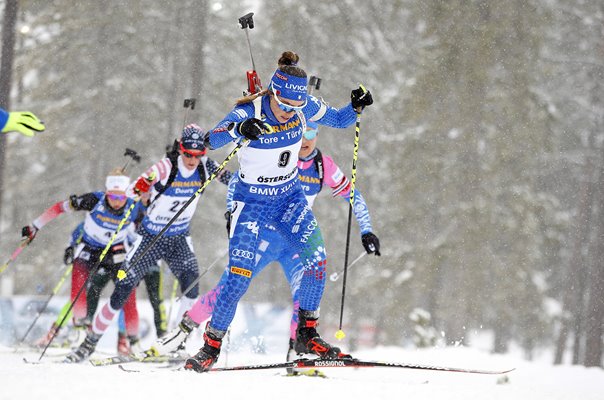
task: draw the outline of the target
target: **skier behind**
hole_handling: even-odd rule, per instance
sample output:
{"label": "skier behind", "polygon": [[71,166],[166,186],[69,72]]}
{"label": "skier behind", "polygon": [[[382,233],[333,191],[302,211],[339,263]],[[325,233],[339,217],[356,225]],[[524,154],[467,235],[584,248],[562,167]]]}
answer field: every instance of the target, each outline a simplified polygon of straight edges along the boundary
{"label": "skier behind", "polygon": [[[311,208],[323,185],[330,186],[333,197],[340,197],[348,202],[351,188],[350,182],[331,157],[322,154],[316,146],[318,126],[315,122],[307,121],[307,129],[304,134],[298,160],[299,177],[307,200]],[[294,310],[291,322],[289,346],[287,360],[292,361],[296,355],[294,348],[298,319],[299,300],[298,291],[303,271],[300,259],[295,252],[295,248],[285,246],[278,232],[274,228],[268,227],[263,232],[256,257],[255,273],[258,274],[265,266],[274,261],[279,262],[289,283],[294,305]],[[218,285],[200,298],[184,316],[177,327],[150,347],[146,354],[154,356],[165,355],[183,347],[191,331],[211,316],[218,295],[228,278],[229,271],[227,267]],[[360,228],[362,243],[368,254],[380,255],[380,243],[372,228],[369,212],[365,202],[359,190],[355,188],[355,205],[353,209]],[[227,200],[227,209],[232,210],[232,196],[239,177],[235,174],[229,186],[229,193]],[[230,235],[230,211],[227,211],[227,229]],[[300,371],[290,370],[290,374],[298,374]]]}
{"label": "skier behind", "polygon": [[[71,300],[72,302],[80,289],[87,281],[92,268],[97,264],[101,254],[107,245],[129,208],[135,200],[125,195],[130,183],[130,178],[124,175],[120,168],[114,170],[107,176],[105,184],[106,188],[105,192],[98,191],[84,194],[80,196],[72,195],[68,200],[59,202],[49,208],[29,225],[22,228],[22,235],[26,241],[33,241],[38,231],[55,218],[66,212],[77,211],[87,211],[81,239],[73,255],[74,259],[72,275]],[[109,251],[98,266],[99,270],[118,271],[126,257],[126,242],[128,226],[144,213],[144,207],[139,202],[135,206],[129,217],[124,223],[124,227],[115,238]],[[128,334],[133,340],[137,340],[138,332],[138,314],[136,303],[135,292],[131,296],[124,307],[128,329]],[[87,298],[85,289],[78,298],[73,307],[73,322],[75,327],[82,330],[86,327]],[[60,327],[55,323],[51,329],[47,340],[53,337]]]}
{"label": "skier behind", "polygon": [[230,230],[228,276],[217,296],[211,320],[206,327],[203,346],[198,353],[186,361],[185,368],[201,372],[208,371],[217,361],[224,336],[234,316],[238,302],[247,289],[252,279],[258,272],[255,262],[264,233],[268,226],[274,227],[280,236],[284,246],[289,246],[299,255],[303,270],[298,293],[300,306],[295,348],[296,352],[313,354],[328,358],[349,357],[323,340],[316,330],[319,314],[318,310],[325,284],[326,257],[322,235],[298,179],[297,158],[307,119],[336,128],[349,127],[356,119],[355,107],[359,110],[372,103],[371,94],[360,88],[352,91],[352,104],[338,110],[307,94],[307,75],[297,64],[299,58],[294,52],[283,52],[268,89],[243,99],[206,137],[206,145],[212,149],[221,147],[233,141],[250,140],[249,146],[239,150],[240,179],[235,188]]}
{"label": "skier behind", "polygon": [[[157,337],[164,336],[166,328],[166,318],[161,289],[161,272],[158,265],[155,269],[146,274],[144,280],[146,285],[149,298],[154,314],[154,319]],[[87,290],[87,311],[85,325],[90,325],[96,311],[101,293],[110,278],[115,281],[117,270],[113,270],[113,277],[103,268],[99,268],[98,273],[93,276]],[[117,349],[118,354],[123,355],[134,353],[139,342],[138,336],[128,337],[123,308],[120,313]],[[74,261],[74,256],[83,235],[84,221],[73,230],[69,245],[65,248],[63,259],[65,265],[71,265]],[[67,302],[48,332],[36,342],[36,346],[45,347],[59,331],[61,321],[69,319],[64,317],[71,303]],[[79,345],[83,337],[79,342],[77,337],[68,338],[66,345],[73,344]],[[133,242],[132,235],[128,234],[127,244]],[[128,228],[129,233],[133,233],[134,225],[130,224]],[[139,218],[143,217],[139,213]]]}
{"label": "skier behind", "polygon": [[22,112],[8,112],[1,108],[0,109],[0,131],[4,133],[15,131],[29,137],[35,136],[36,132],[41,132],[45,130],[45,124],[37,118],[34,114],[28,111]]}
{"label": "skier behind", "polygon": [[[128,256],[124,270],[128,272],[125,278],[117,282],[109,302],[104,305],[96,316],[84,342],[66,358],[65,362],[81,362],[93,353],[99,340],[130,294],[144,276],[160,259],[164,259],[179,282],[182,291],[198,278],[198,266],[189,231],[191,221],[200,197],[195,199],[147,252],[139,259],[148,246],[179,210],[203,184],[206,179],[217,170],[219,165],[205,155],[207,151],[203,142],[203,131],[197,125],[189,125],[183,130],[180,142],[175,143],[175,149],[153,166],[136,181],[134,190],[143,193],[147,193],[149,203],[146,215],[137,231],[139,236]],[[194,286],[182,299],[180,315],[191,306],[198,295],[198,287]],[[227,185],[232,175],[229,171],[223,171],[217,176],[223,184]]]}

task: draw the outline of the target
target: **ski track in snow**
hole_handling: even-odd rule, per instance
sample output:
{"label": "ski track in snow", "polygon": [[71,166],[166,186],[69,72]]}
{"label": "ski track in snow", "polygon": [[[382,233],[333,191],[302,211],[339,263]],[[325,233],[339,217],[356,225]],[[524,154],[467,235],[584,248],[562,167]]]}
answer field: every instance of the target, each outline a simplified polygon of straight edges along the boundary
{"label": "ski track in snow", "polygon": [[[437,348],[425,350],[413,350],[391,347],[359,351],[353,354],[360,359],[486,369],[505,369],[515,367],[515,371],[503,375],[483,375],[388,368],[323,368],[329,379],[306,377],[286,377],[282,370],[239,371],[198,374],[190,371],[146,370],[147,365],[127,364],[129,368],[142,370],[137,373],[127,373],[114,366],[94,367],[88,363],[74,365],[51,363],[62,358],[54,356],[45,357],[42,364],[27,364],[21,359],[38,360],[39,352],[15,352],[12,348],[0,347],[0,400],[35,399],[87,400],[120,398],[127,399],[213,398],[250,400],[259,399],[299,400],[309,396],[320,399],[443,399],[452,400],[463,399],[604,400],[604,370],[600,368],[587,368],[579,366],[553,366],[546,362],[529,362],[510,356],[497,356],[470,348]],[[284,354],[257,355],[246,349],[222,356],[217,366],[224,366],[228,358],[228,365],[266,363],[282,361]],[[94,357],[106,357],[105,353]]]}

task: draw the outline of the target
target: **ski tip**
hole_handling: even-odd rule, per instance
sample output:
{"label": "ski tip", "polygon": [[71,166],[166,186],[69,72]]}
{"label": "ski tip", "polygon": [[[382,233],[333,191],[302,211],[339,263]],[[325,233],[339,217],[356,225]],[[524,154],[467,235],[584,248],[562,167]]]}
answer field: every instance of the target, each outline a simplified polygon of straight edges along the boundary
{"label": "ski tip", "polygon": [[507,370],[501,371],[500,370],[499,374],[504,374],[512,372],[516,370],[516,368],[514,367],[512,368]]}
{"label": "ski tip", "polygon": [[139,370],[129,369],[124,367],[123,365],[119,364],[118,367],[121,370],[125,372],[132,373],[136,373],[140,372]]}
{"label": "ski tip", "polygon": [[41,362],[39,359],[38,361],[30,360],[25,357],[23,357],[23,362],[27,364],[32,364],[34,365],[41,364]]}

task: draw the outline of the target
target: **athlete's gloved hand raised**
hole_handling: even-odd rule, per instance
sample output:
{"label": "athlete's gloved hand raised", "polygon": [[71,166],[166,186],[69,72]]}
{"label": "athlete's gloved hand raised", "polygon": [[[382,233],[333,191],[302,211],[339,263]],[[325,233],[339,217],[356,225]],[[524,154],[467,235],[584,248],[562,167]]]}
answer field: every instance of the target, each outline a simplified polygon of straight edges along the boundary
{"label": "athlete's gloved hand raised", "polygon": [[376,256],[381,256],[380,249],[380,244],[379,240],[377,236],[371,232],[369,232],[362,235],[362,243],[367,253],[370,254],[375,253]]}
{"label": "athlete's gloved hand raised", "polygon": [[352,106],[356,111],[361,111],[367,106],[373,104],[373,100],[372,97],[371,92],[367,90],[361,85],[359,88],[352,90],[351,95],[351,100]]}
{"label": "athlete's gloved hand raised", "polygon": [[33,113],[25,111],[27,112],[9,112],[8,119],[2,131],[3,132],[17,131],[25,136],[31,137],[35,136],[36,132],[41,132],[45,130],[44,124]]}
{"label": "athlete's gloved hand raised", "polygon": [[236,128],[237,132],[242,136],[250,140],[258,140],[263,134],[266,129],[265,124],[261,120],[254,118],[250,118],[239,123]]}
{"label": "athlete's gloved hand raised", "polygon": [[27,240],[25,241],[31,242],[35,237],[38,231],[38,227],[37,229],[33,224],[29,225],[22,228],[22,240]]}
{"label": "athlete's gloved hand raised", "polygon": [[134,192],[140,195],[141,194],[148,193],[151,187],[152,181],[151,182],[148,178],[142,177],[140,177],[137,181],[134,187]]}

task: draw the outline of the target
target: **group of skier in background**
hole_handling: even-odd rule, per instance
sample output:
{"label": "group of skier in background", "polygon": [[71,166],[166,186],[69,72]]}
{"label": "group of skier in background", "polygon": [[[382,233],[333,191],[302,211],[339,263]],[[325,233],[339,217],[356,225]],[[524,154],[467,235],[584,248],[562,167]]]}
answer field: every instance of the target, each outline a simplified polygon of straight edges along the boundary
{"label": "group of skier in background", "polygon": [[[353,191],[353,212],[360,228],[362,243],[367,253],[380,256],[380,241],[373,231],[368,209],[362,195],[329,156],[322,154],[316,146],[319,125],[343,129],[353,125],[363,109],[373,103],[371,93],[361,86],[351,91],[351,103],[339,109],[310,94],[307,73],[298,65],[299,56],[288,50],[281,55],[267,88],[238,99],[232,111],[210,131],[193,124],[185,126],[179,138],[165,156],[131,183],[123,168],[114,170],[106,177],[105,190],[72,196],[55,204],[22,230],[23,241],[29,243],[48,222],[65,212],[86,211],[85,221],[75,231],[65,255],[65,263],[73,263],[71,298],[74,324],[87,334],[64,360],[73,363],[81,362],[91,356],[102,336],[117,314],[123,309],[126,333],[119,338],[118,351],[122,354],[138,352],[138,317],[135,289],[144,278],[154,311],[157,340],[144,354],[152,357],[182,351],[189,335],[206,320],[203,348],[185,360],[184,368],[200,372],[209,371],[218,360],[223,340],[232,321],[239,301],[247,290],[252,279],[269,263],[279,261],[290,287],[293,307],[287,360],[293,360],[299,355],[312,355],[328,359],[352,358],[323,339],[318,332],[319,308],[326,281],[327,254],[321,231],[312,210],[315,198],[324,186],[330,186],[333,196],[349,200]],[[229,246],[229,261],[220,280],[208,293],[200,294],[197,284],[199,272],[190,232],[190,225],[203,189],[214,178],[227,185],[226,215]],[[178,315],[182,317],[177,327],[167,332],[158,273],[161,259],[167,264],[179,283],[182,294]],[[45,126],[31,113],[10,113],[0,110],[1,131],[17,131],[29,136]],[[234,143],[240,169],[234,173],[223,168],[229,158],[221,164],[208,157],[207,152]],[[101,292],[111,279],[116,285],[109,299],[95,314]],[[38,344],[46,347],[61,327],[58,321]]]}

